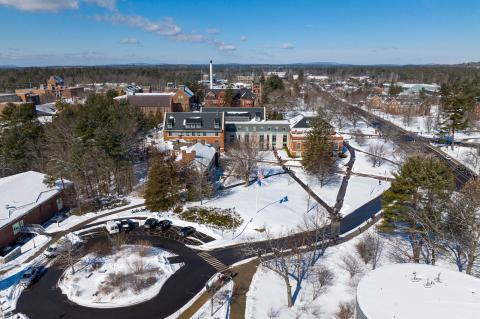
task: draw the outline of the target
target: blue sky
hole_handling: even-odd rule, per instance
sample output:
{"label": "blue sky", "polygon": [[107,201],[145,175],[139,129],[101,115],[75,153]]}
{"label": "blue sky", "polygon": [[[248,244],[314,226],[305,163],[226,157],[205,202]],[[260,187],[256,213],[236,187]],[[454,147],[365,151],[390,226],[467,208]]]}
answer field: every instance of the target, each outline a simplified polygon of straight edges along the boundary
{"label": "blue sky", "polygon": [[188,0],[179,1],[103,0],[0,0],[0,27],[2,31],[0,50],[0,65],[89,65],[113,63],[207,63],[210,58],[219,63],[285,63],[325,61],[360,64],[395,64],[456,63],[480,60],[480,1],[476,0],[327,0],[245,0],[241,1],[217,0],[202,1]]}

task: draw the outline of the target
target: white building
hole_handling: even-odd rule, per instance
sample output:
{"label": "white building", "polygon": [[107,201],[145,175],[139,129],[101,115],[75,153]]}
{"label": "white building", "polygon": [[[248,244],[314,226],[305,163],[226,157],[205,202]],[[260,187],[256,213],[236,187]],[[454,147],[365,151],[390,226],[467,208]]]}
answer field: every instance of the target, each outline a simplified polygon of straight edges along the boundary
{"label": "white building", "polygon": [[455,271],[430,265],[409,263],[391,265],[379,268],[368,273],[360,282],[357,289],[356,319],[411,319],[415,318],[436,319],[451,319],[455,318],[468,319],[480,318],[480,279]]}

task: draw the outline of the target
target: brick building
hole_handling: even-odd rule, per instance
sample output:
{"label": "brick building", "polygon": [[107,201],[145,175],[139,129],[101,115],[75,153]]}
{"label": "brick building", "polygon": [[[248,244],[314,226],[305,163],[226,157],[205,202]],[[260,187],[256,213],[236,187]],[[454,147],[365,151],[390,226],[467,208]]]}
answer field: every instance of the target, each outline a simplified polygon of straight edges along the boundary
{"label": "brick building", "polygon": [[165,141],[178,141],[176,142],[186,141],[192,143],[210,144],[220,151],[224,151],[224,135],[225,129],[224,114],[220,112],[166,112],[164,119],[164,128],[163,132]]}
{"label": "brick building", "polygon": [[172,97],[172,109],[175,111],[179,111],[186,112],[190,111],[191,107],[194,103],[194,94],[187,86],[181,85],[180,85]]}
{"label": "brick building", "polygon": [[42,224],[51,218],[51,217],[65,208],[65,204],[69,202],[66,198],[74,192],[73,184],[69,182],[59,183],[51,187],[43,183],[45,176],[44,174],[32,171],[26,172],[6,177],[0,178],[0,247],[5,247],[15,242],[20,235],[20,229],[23,225],[30,224]]}
{"label": "brick building", "polygon": [[250,89],[244,88],[232,88],[233,97],[231,105],[225,105],[225,95],[227,89],[219,88],[215,88],[213,89],[208,89],[205,95],[204,101],[204,105],[208,107],[219,107],[223,106],[244,107],[251,107],[255,106],[256,96]]}
{"label": "brick building", "polygon": [[[310,124],[314,117],[301,115],[299,115],[294,118],[290,120],[290,128],[288,144],[288,149],[291,155],[297,157],[301,157],[305,150],[305,145],[308,138],[308,133],[310,130]],[[332,134],[331,136],[334,147],[333,151],[336,153],[341,153],[343,149],[343,137],[335,133],[332,128]]]}
{"label": "brick building", "polygon": [[[155,116],[169,112],[176,111],[172,109],[172,98],[175,93],[171,92],[166,92],[162,93],[137,93],[129,95],[124,95],[116,97],[113,99],[119,102],[128,102],[129,104],[138,108],[147,116]],[[182,111],[181,106],[179,106],[179,111]]]}

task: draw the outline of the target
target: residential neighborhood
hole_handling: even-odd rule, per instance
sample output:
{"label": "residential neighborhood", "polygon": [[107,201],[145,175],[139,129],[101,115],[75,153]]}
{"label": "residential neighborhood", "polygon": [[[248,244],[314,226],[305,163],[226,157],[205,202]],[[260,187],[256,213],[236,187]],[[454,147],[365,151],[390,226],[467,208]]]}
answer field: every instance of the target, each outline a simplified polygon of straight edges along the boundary
{"label": "residential neighborhood", "polygon": [[0,22],[7,31],[0,47],[0,318],[32,319],[43,318],[294,319],[477,318],[480,309],[480,68],[475,31],[480,6],[472,1],[427,3],[410,0],[404,3],[370,1],[337,3],[280,0],[274,4],[247,0],[240,11],[227,2],[70,1],[0,1]]}

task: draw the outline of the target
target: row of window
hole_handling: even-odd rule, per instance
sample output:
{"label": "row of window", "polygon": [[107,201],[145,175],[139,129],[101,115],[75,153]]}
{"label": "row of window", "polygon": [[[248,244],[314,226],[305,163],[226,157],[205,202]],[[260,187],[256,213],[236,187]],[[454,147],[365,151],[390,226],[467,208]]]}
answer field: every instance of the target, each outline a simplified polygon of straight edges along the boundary
{"label": "row of window", "polygon": [[[270,143],[270,136],[269,134],[263,135],[265,134],[258,134],[259,142],[261,148],[269,147]],[[240,141],[241,141],[243,135],[243,137],[244,141],[248,143],[249,139],[250,139],[250,135],[248,134],[241,135],[229,134],[229,143],[233,143],[236,139]],[[277,148],[277,135],[275,134],[271,136],[271,145],[273,148]],[[282,136],[282,147],[287,147],[288,135],[284,134]]]}
{"label": "row of window", "polygon": [[219,132],[168,132],[168,136],[178,137],[179,136],[219,136]]}
{"label": "row of window", "polygon": [[[240,131],[244,131],[248,132],[250,130],[249,127],[251,126],[239,126],[236,128]],[[287,130],[287,128],[285,127],[281,127],[281,131],[280,128],[276,126],[273,128],[274,131],[280,131],[286,132]],[[254,132],[257,131],[257,126],[253,125],[252,127],[251,125],[253,133]],[[260,125],[258,131],[265,131],[265,127]],[[268,126],[270,127],[266,127],[266,131],[271,131],[272,127]]]}

